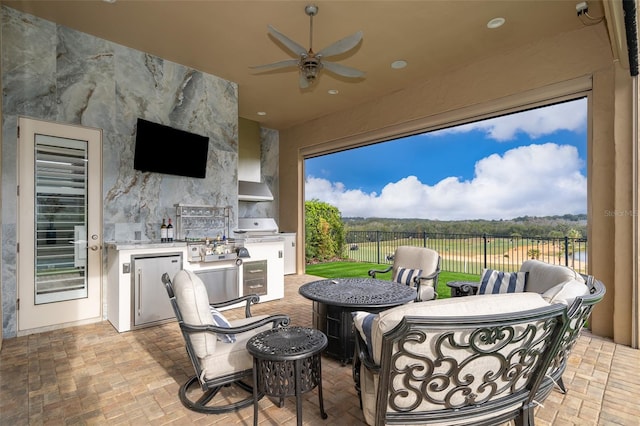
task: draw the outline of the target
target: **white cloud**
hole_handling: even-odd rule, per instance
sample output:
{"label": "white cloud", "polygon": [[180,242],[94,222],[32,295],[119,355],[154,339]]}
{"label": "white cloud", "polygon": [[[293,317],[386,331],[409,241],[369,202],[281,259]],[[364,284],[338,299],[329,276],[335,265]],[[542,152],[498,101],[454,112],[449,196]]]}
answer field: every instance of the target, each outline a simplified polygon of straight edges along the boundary
{"label": "white cloud", "polygon": [[586,128],[587,111],[586,98],[574,101],[567,102],[486,120],[458,126],[429,133],[429,137],[458,133],[464,133],[476,130],[485,132],[487,137],[500,141],[506,141],[514,139],[519,132],[527,134],[533,140],[560,130],[579,131]]}
{"label": "white cloud", "polygon": [[580,173],[582,162],[574,146],[547,143],[539,145],[522,146],[508,151],[502,156],[494,154],[476,162],[473,180],[462,181],[455,177],[448,177],[431,186],[422,183],[413,175],[385,185],[380,194],[348,189],[341,182],[334,183],[322,178],[308,177],[305,186],[306,200],[317,199],[336,206],[344,217],[418,218],[448,220],[479,219],[509,219],[520,216],[541,216],[586,213],[586,177]]}

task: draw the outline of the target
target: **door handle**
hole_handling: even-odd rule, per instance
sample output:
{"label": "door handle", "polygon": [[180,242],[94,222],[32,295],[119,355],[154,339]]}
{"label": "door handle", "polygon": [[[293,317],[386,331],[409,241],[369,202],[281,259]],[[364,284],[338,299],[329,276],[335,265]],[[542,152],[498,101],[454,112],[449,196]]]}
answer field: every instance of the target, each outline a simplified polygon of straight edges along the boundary
{"label": "door handle", "polygon": [[138,311],[138,316],[142,315],[141,314],[141,307],[142,291],[141,287],[142,275],[142,269],[138,269],[137,272],[138,280],[137,284],[138,290],[138,307],[137,305]]}

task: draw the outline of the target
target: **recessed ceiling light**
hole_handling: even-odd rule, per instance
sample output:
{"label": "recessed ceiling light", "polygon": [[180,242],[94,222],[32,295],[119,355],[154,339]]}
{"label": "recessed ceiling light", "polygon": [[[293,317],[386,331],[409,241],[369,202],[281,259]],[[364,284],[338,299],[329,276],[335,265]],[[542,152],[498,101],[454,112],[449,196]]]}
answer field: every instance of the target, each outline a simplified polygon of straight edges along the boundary
{"label": "recessed ceiling light", "polygon": [[266,116],[267,114],[267,113],[263,111],[259,111],[258,113],[257,111],[257,115],[262,116]]}
{"label": "recessed ceiling light", "polygon": [[340,92],[336,89],[332,89],[328,90],[328,92],[330,95],[336,95]]}
{"label": "recessed ceiling light", "polygon": [[391,67],[394,69],[401,69],[406,67],[407,66],[407,62],[404,60],[397,60],[391,63]]}
{"label": "recessed ceiling light", "polygon": [[117,1],[115,0],[103,0],[104,2],[109,3],[114,3]]}
{"label": "recessed ceiling light", "polygon": [[491,19],[487,24],[487,28],[491,29],[495,29],[500,27],[506,22],[505,18],[499,17],[498,17]]}

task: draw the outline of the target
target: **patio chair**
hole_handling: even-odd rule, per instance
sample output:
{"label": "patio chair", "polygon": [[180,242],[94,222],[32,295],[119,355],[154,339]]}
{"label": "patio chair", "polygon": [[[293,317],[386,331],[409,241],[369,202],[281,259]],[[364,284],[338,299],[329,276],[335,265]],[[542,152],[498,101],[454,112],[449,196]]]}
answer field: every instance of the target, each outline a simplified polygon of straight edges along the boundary
{"label": "patio chair", "polygon": [[601,301],[606,293],[606,289],[603,283],[592,276],[579,273],[571,268],[562,265],[552,264],[533,259],[529,259],[522,263],[519,272],[496,274],[486,270],[479,283],[474,284],[479,293],[487,292],[493,277],[501,277],[501,284],[497,285],[498,278],[493,283],[492,290],[507,291],[506,282],[510,282],[514,275],[519,275],[524,278],[524,288],[519,291],[538,293],[549,303],[559,303],[567,306],[570,323],[562,340],[561,348],[549,371],[548,376],[563,394],[567,392],[562,376],[567,364],[569,355],[592,311],[595,305]]}
{"label": "patio chair", "polygon": [[[197,275],[190,271],[181,270],[174,276],[173,283],[168,274],[164,273],[162,277],[184,339],[187,353],[196,373],[182,385],[179,391],[180,400],[184,406],[194,411],[209,414],[218,414],[236,410],[253,404],[253,387],[243,381],[252,378],[253,359],[246,349],[246,341],[259,332],[280,326],[288,325],[290,318],[286,315],[271,315],[251,316],[250,305],[259,301],[258,295],[250,295],[210,305],[208,295],[203,282]],[[236,320],[227,321],[217,309],[245,302],[245,318]],[[247,397],[241,399],[231,390],[231,384],[247,392]],[[196,391],[196,384],[200,385],[201,391]],[[222,395],[223,388],[230,390]],[[263,394],[259,394],[257,398],[262,398]]]}
{"label": "patio chair", "polygon": [[441,259],[437,251],[423,247],[407,246],[398,246],[393,255],[386,258],[394,263],[384,270],[377,270],[373,269],[368,271],[369,276],[376,279],[376,274],[385,273],[392,271],[392,280],[409,285],[414,286],[417,292],[417,296],[416,301],[425,301],[437,298],[437,284],[440,271]]}
{"label": "patio chair", "polygon": [[561,347],[561,341],[569,321],[566,306],[561,304],[549,305],[538,293],[490,294],[482,298],[454,298],[407,304],[375,314],[364,313],[355,316],[357,362],[354,362],[354,378],[365,420],[369,425],[402,424],[425,424],[443,426],[466,425],[483,426],[495,425],[514,420],[516,425],[534,425],[534,409],[549,395],[552,382],[545,375]]}
{"label": "patio chair", "polygon": [[567,392],[562,376],[567,366],[569,356],[588,320],[595,305],[601,301],[606,293],[606,288],[602,282],[590,275],[582,274],[587,291],[582,295],[577,296],[572,300],[568,300],[568,312],[569,324],[562,339],[560,348],[547,373],[547,377],[551,378],[553,383],[562,394]]}

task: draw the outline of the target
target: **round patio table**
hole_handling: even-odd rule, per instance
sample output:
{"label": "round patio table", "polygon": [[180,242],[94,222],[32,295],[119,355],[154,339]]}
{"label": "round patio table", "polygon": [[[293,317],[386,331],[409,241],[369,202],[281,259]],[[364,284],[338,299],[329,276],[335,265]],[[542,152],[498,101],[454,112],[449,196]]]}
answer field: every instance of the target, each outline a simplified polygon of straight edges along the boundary
{"label": "round patio table", "polygon": [[299,293],[306,298],[313,301],[312,323],[315,328],[326,334],[328,341],[328,345],[325,351],[326,354],[341,361],[343,365],[349,363],[353,358],[355,347],[355,338],[353,326],[352,312],[362,310],[374,313],[415,300],[417,296],[415,288],[395,282],[370,278],[340,278],[314,281],[303,285],[299,288]]}

